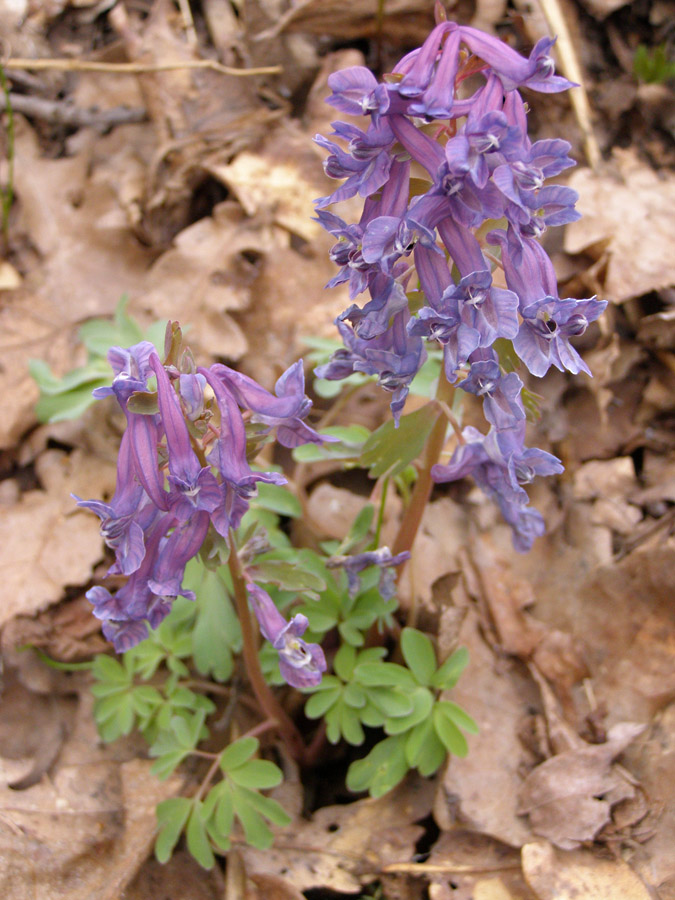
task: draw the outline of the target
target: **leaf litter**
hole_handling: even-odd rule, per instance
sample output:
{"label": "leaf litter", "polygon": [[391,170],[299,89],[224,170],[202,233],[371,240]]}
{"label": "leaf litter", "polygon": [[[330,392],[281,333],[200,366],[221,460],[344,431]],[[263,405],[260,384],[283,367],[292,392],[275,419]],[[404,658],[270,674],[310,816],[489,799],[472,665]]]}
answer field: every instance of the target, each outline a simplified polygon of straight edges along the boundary
{"label": "leaf litter", "polygon": [[[8,3],[1,6],[14,49],[25,56],[95,55],[102,61],[145,61],[150,70],[140,75],[8,71],[14,90],[89,107],[145,109],[146,120],[113,128],[69,127],[35,113],[17,116],[16,178],[10,253],[2,263],[3,402],[0,564],[5,583],[2,646],[6,669],[0,730],[0,884],[3,897],[90,898],[141,897],[179,890],[185,897],[259,897],[292,900],[321,889],[351,895],[376,881],[392,897],[475,900],[675,897],[675,716],[672,505],[675,501],[673,286],[672,173],[658,163],[671,153],[663,101],[670,88],[635,84],[626,62],[640,40],[658,42],[660,25],[629,5],[588,0],[571,21],[606,161],[595,170],[582,165],[570,175],[585,217],[569,227],[554,257],[569,297],[586,288],[616,302],[606,324],[588,333],[583,349],[596,378],[574,388],[556,371],[545,382],[538,441],[563,457],[568,470],[555,488],[538,488],[550,531],[526,558],[513,559],[505,530],[489,505],[461,485],[440,490],[430,506],[400,591],[403,604],[446,653],[461,643],[472,652],[468,673],[452,694],[481,725],[466,758],[453,760],[434,784],[410,780],[382,799],[330,804],[304,816],[300,782],[294,788],[295,821],[272,851],[231,850],[225,871],[204,875],[181,850],[165,869],[148,859],[155,828],[154,805],[182,789],[179,781],[157,782],[131,740],[104,750],[97,744],[84,677],[57,676],[19,645],[34,644],[60,659],[84,659],[103,647],[81,594],[104,556],[96,523],[73,509],[69,491],[89,495],[114,489],[113,429],[96,445],[98,424],[34,430],[35,389],[26,372],[29,357],[44,358],[58,374],[72,367],[78,324],[93,315],[110,314],[124,291],[144,323],[166,316],[189,322],[198,352],[234,362],[269,385],[302,350],[303,335],[330,335],[332,318],[347,304],[344,293],[322,291],[333,272],[311,214],[311,199],[327,189],[311,136],[331,121],[322,101],[329,71],[365,61],[348,41],[392,59],[427,34],[432,5],[414,0],[387,4],[380,39],[375,6],[314,0],[297,4],[208,0],[192,24],[169,2],[127,6],[64,2],[26,9],[26,24]],[[309,490],[314,525],[330,536],[329,506],[356,511],[365,499],[326,471]],[[167,59],[189,62],[216,53],[226,65],[282,65],[281,75],[245,79],[201,69],[152,70]],[[581,133],[565,101],[531,104],[543,137],[552,134],[554,117],[566,122],[581,159]],[[487,28],[503,23],[504,3],[479,3],[474,14]],[[518,5],[520,28],[534,42],[542,25]],[[389,500],[383,533],[395,533],[400,508]],[[366,390],[359,401],[370,426],[376,409]],[[642,140],[631,145],[631,120]]]}

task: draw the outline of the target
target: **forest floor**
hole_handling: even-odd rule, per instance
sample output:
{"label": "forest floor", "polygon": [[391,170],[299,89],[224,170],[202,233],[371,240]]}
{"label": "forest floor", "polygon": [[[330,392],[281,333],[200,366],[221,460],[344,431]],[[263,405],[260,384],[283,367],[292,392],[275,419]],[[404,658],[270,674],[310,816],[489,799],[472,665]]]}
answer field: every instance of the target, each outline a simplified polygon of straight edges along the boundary
{"label": "forest floor", "polygon": [[[289,764],[284,801],[297,817],[269,852],[240,846],[207,873],[181,848],[165,867],[152,860],[156,803],[182,790],[182,779],[155,780],[142,745],[132,737],[104,747],[96,737],[88,674],[50,669],[26,644],[60,661],[83,661],[107,648],[83,592],[106,570],[97,519],[75,510],[71,495],[99,497],[113,492],[120,422],[104,402],[73,421],[38,425],[29,359],[42,359],[60,376],[86,359],[77,331],[91,317],[111,316],[123,294],[142,325],[169,318],[187,326],[195,358],[234,364],[269,387],[285,367],[306,352],[305,336],[334,336],[333,319],[349,302],[342,287],[327,292],[330,241],[312,218],[312,200],[329,192],[314,134],[328,132],[335,113],[323,101],[330,72],[359,63],[386,72],[403,53],[422,43],[434,21],[431,0],[387,0],[379,25],[376,0],[183,0],[0,0],[2,51],[14,129],[5,110],[0,184],[7,190],[13,162],[13,195],[0,250],[0,555],[3,685],[0,700],[0,895],[6,900],[138,900],[142,898],[308,900],[355,896],[393,900],[620,900],[675,899],[675,227],[675,106],[671,80],[634,59],[675,45],[671,6],[664,0],[457,0],[452,17],[498,33],[524,52],[551,29],[545,16],[561,15],[571,37],[558,62],[579,65],[588,108],[573,106],[569,94],[528,95],[534,138],[564,137],[579,165],[564,180],[580,193],[581,219],[547,242],[564,296],[609,299],[608,312],[578,343],[594,379],[552,372],[535,388],[542,398],[534,443],[561,456],[566,472],[533,491],[549,530],[526,557],[516,555],[495,510],[467,484],[435,491],[399,599],[445,652],[458,641],[470,649],[471,661],[453,696],[481,726],[466,759],[455,759],[436,780],[410,779],[379,800],[348,798],[340,755],[302,782]],[[368,497],[368,479],[325,469],[308,485],[308,527],[323,538],[339,536]],[[337,421],[383,422],[388,401],[373,390],[359,391]],[[237,78],[222,67],[279,67],[272,73]],[[393,534],[400,508],[393,498],[384,525]]]}

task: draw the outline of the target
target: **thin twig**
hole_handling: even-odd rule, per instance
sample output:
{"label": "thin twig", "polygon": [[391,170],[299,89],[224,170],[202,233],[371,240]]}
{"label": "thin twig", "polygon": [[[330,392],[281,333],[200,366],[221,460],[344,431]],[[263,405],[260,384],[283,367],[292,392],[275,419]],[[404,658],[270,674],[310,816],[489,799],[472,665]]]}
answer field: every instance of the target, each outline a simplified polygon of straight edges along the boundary
{"label": "thin twig", "polygon": [[10,58],[4,61],[5,70],[18,69],[38,71],[53,70],[106,73],[113,74],[140,74],[187,69],[208,69],[227,75],[242,77],[277,74],[282,71],[281,66],[273,66],[242,69],[226,66],[214,60],[207,59],[154,63],[127,62],[123,63],[113,63],[65,58],[46,58],[40,59],[18,58]]}
{"label": "thin twig", "polygon": [[2,238],[5,254],[9,246],[9,219],[11,208],[13,203],[15,139],[13,107],[4,69],[0,64],[0,86],[5,102],[5,111],[7,118],[7,159],[8,163],[6,187],[2,189],[1,194],[2,222],[1,220]]}
{"label": "thin twig", "polygon": [[30,117],[47,121],[52,123],[74,127],[91,127],[104,130],[123,124],[135,124],[148,119],[145,109],[120,106],[107,109],[78,107],[68,100],[54,100],[14,93],[10,93],[9,98],[14,111]]}
{"label": "thin twig", "polygon": [[583,135],[584,151],[590,167],[596,169],[601,160],[601,154],[593,128],[590,104],[584,82],[583,71],[577,55],[565,15],[558,0],[539,0],[545,18],[551,31],[558,36],[557,48],[563,73],[570,80],[578,83],[579,87],[571,92],[570,101]]}

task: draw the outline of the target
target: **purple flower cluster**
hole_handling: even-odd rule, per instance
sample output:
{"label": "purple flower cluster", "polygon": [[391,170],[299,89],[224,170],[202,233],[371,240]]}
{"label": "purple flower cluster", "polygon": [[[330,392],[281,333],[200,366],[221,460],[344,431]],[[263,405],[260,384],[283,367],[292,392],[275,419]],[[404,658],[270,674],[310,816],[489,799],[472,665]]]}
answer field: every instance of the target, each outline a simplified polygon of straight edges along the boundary
{"label": "purple flower cluster", "polygon": [[[223,538],[239,525],[259,482],[283,485],[286,480],[281,474],[252,470],[247,457],[247,434],[244,415],[256,424],[257,436],[276,429],[277,440],[287,448],[310,442],[321,443],[324,439],[304,422],[311,405],[304,392],[304,374],[301,361],[294,364],[279,378],[273,395],[246,376],[220,364],[185,372],[162,364],[152,344],[144,341],[128,349],[112,348],[108,356],[115,374],[111,387],[96,389],[96,397],[115,396],[128,420],[118,456],[116,491],[110,502],[77,499],[78,505],[94,512],[101,520],[101,533],[107,545],[115,551],[115,560],[108,573],[129,577],[124,586],[114,594],[99,585],[86,592],[96,615],[103,623],[103,633],[121,653],[147,636],[147,626],[158,627],[179,594],[194,600],[194,594],[182,588],[185,566],[200,550],[210,528]],[[140,401],[144,401],[149,408],[139,413]],[[148,385],[153,377],[157,388]]]}
{"label": "purple flower cluster", "polygon": [[[516,548],[526,550],[544,529],[540,514],[527,507],[528,497],[521,485],[533,475],[561,472],[561,463],[549,454],[524,448],[523,383],[515,372],[505,373],[494,345],[497,340],[511,341],[516,354],[533,375],[542,376],[551,368],[591,374],[570,342],[603,312],[605,301],[559,298],[552,264],[538,239],[548,227],[577,220],[575,190],[544,182],[574,164],[566,140],[529,141],[526,110],[519,88],[551,93],[575,86],[554,73],[550,39],[540,39],[527,60],[494,36],[451,22],[440,22],[420,48],[406,55],[381,85],[365,67],[353,67],[330,75],[328,103],[344,114],[370,117],[366,130],[341,122],[333,123],[335,141],[317,135],[316,141],[330,152],[324,166],[328,175],[345,181],[334,193],[317,201],[319,223],[337,239],[330,256],[341,267],[328,286],[348,283],[351,301],[366,290],[370,298],[361,306],[352,304],[337,320],[344,346],[315,374],[334,381],[357,371],[378,376],[378,383],[392,394],[391,409],[397,423],[412,380],[426,359],[425,341],[441,345],[447,381],[481,398],[490,430],[487,437],[470,428],[449,464],[433,468],[435,481],[448,481],[470,475],[496,500],[513,529]],[[359,223],[349,225],[325,207],[358,195],[365,199]],[[492,262],[503,268],[506,288],[494,284]],[[422,291],[424,305],[409,302],[408,289]],[[479,73],[481,83],[470,93],[467,78]],[[484,243],[499,249],[499,264]]]}

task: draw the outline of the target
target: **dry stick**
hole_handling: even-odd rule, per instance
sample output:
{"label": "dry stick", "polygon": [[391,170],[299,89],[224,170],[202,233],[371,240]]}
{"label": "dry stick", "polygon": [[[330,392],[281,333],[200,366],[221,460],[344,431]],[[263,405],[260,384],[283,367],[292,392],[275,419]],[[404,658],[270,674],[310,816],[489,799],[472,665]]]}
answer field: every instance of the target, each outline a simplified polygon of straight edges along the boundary
{"label": "dry stick", "polygon": [[68,101],[57,101],[14,93],[10,93],[9,98],[14,111],[27,116],[58,124],[76,127],[91,127],[105,129],[124,124],[140,123],[148,118],[145,109],[119,106],[108,109],[100,109],[96,107],[87,108],[79,107]]}
{"label": "dry stick", "polygon": [[583,71],[579,62],[565,16],[558,0],[539,0],[543,13],[552,32],[558,36],[557,47],[563,73],[571,81],[577,82],[579,86],[578,90],[573,90],[570,96],[572,106],[584,138],[584,151],[591,168],[596,169],[601,160],[600,150],[593,129],[590,104],[584,83]]}
{"label": "dry stick", "polygon": [[157,63],[140,63],[136,62],[112,63],[64,58],[31,59],[27,58],[9,58],[2,63],[5,69],[31,70],[36,71],[57,70],[119,74],[139,74],[186,69],[208,69],[227,75],[243,77],[262,75],[279,74],[282,70],[280,66],[274,66],[243,69],[226,66],[214,60],[207,59]]}
{"label": "dry stick", "polygon": [[305,746],[301,736],[295,725],[279,703],[267,684],[261,669],[257,651],[255,632],[252,626],[251,615],[248,605],[246,587],[232,531],[230,533],[230,554],[228,563],[233,582],[235,603],[242,632],[242,649],[248,677],[255,695],[261,708],[267,717],[275,721],[294,758],[299,761],[304,758]]}
{"label": "dry stick", "polygon": [[[392,555],[411,550],[421,522],[424,511],[432,489],[431,469],[438,461],[444,445],[447,426],[446,414],[440,413],[427,442],[423,465],[414,488],[410,504],[404,515],[402,522],[392,548]],[[441,371],[437,392],[436,399],[447,408],[452,398],[453,387],[448,382],[443,371]],[[403,568],[402,565],[399,569],[399,576]]]}

